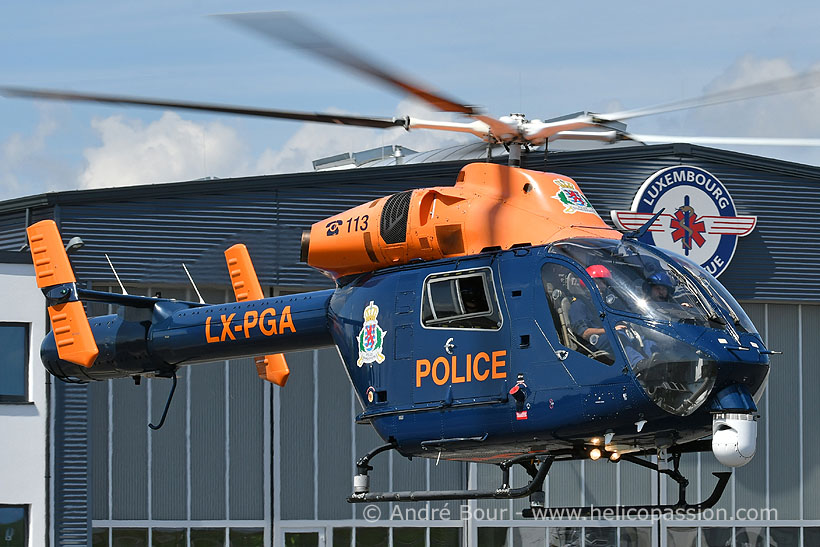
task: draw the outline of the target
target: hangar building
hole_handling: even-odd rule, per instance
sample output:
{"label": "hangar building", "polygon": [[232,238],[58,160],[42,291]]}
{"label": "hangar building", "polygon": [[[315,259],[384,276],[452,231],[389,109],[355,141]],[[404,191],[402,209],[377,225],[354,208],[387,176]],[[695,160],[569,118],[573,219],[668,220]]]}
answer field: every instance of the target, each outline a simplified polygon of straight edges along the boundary
{"label": "hangar building", "polygon": [[[741,217],[756,217],[754,228],[738,240],[720,280],[743,305],[769,347],[783,352],[772,357],[770,382],[762,402],[757,455],[752,462],[736,471],[716,513],[692,520],[641,519],[529,521],[520,518],[521,501],[422,504],[383,505],[378,519],[344,500],[350,492],[355,459],[381,442],[369,425],[354,424],[360,409],[334,350],[288,354],[292,377],[284,390],[259,380],[250,358],[184,368],[166,425],[156,432],[146,426],[160,416],[170,387],[165,379],[68,384],[44,377],[36,351],[45,327],[41,295],[6,282],[0,331],[8,352],[23,352],[1,370],[0,421],[9,451],[0,456],[0,532],[15,527],[9,545],[304,545],[325,546],[552,545],[688,546],[727,545],[820,545],[820,438],[815,432],[820,386],[820,168],[689,145],[666,145],[550,153],[546,169],[543,152],[524,154],[523,167],[573,176],[604,220],[614,211],[628,211],[646,180],[667,168],[684,165],[702,169],[721,181]],[[120,291],[103,253],[109,256],[129,293],[196,300],[181,263],[185,264],[209,304],[233,300],[222,251],[238,241],[247,244],[266,293],[275,295],[330,287],[328,279],[299,262],[300,235],[310,224],[368,200],[413,188],[452,184],[467,159],[421,162],[408,155],[403,165],[44,194],[0,203],[1,277],[18,276],[31,265],[19,264],[25,226],[42,219],[55,218],[65,239],[81,235],[86,245],[70,256],[79,280],[96,289]],[[545,488],[551,505],[645,504],[673,498],[671,485],[638,468],[606,462],[579,461],[554,465]],[[406,460],[394,454],[373,475],[374,489],[446,489],[496,486],[498,469],[433,460]],[[710,453],[684,456],[683,472],[693,480],[692,498],[703,499],[710,491],[719,465]],[[25,493],[9,478],[18,472],[32,475]],[[91,314],[108,313],[107,306],[92,304]]]}

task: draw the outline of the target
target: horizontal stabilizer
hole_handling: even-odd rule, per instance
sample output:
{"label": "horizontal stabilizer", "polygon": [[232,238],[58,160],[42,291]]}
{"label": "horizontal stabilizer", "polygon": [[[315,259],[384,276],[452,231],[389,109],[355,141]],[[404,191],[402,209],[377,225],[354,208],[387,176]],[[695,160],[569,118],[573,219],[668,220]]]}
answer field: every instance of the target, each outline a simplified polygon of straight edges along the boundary
{"label": "horizontal stabilizer", "polygon": [[[53,220],[45,220],[28,227],[27,231],[38,288],[44,289],[64,285],[56,291],[48,291],[47,295],[48,311],[60,359],[89,368],[92,366],[99,352],[83,305],[76,297],[75,277],[56,224]],[[56,293],[57,299],[51,300]]]}
{"label": "horizontal stabilizer", "polygon": [[[225,251],[226,260],[236,301],[257,300],[264,298],[263,292],[246,246],[242,244],[236,244]],[[255,361],[259,377],[282,387],[287,381],[289,374],[289,368],[282,353],[255,357]]]}

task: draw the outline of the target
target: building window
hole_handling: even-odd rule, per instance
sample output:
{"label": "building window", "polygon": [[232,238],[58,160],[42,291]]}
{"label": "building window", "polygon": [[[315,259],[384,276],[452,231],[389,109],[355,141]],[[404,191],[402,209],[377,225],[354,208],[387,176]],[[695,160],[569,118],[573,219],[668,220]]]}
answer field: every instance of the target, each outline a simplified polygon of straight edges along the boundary
{"label": "building window", "polygon": [[19,505],[0,505],[0,545],[11,547],[23,547],[27,546],[28,514],[27,506]]}
{"label": "building window", "polygon": [[0,358],[0,402],[28,402],[28,380],[29,332],[29,325],[25,323],[5,323],[0,323],[0,345],[3,349],[3,354]]}

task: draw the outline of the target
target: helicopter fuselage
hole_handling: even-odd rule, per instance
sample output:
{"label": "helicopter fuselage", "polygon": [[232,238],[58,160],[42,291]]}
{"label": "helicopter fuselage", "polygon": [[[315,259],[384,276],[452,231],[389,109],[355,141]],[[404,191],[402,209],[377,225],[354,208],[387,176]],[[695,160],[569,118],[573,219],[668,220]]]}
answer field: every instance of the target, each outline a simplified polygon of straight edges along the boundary
{"label": "helicopter fuselage", "polygon": [[[560,452],[571,457],[583,457],[598,443],[611,454],[670,447],[712,434],[714,412],[754,413],[768,373],[768,356],[759,334],[732,324],[731,311],[712,303],[720,317],[697,321],[687,307],[669,303],[673,320],[626,311],[591,279],[582,264],[568,257],[562,247],[617,250],[606,261],[618,281],[616,261],[631,253],[643,261],[627,260],[629,273],[663,257],[634,241],[577,238],[550,245],[533,246],[389,268],[347,278],[334,290],[210,306],[165,300],[152,303],[152,308],[90,319],[101,353],[89,369],[60,360],[52,334],[44,341],[42,357],[49,370],[58,375],[100,379],[174,370],[179,366],[221,358],[336,346],[363,410],[357,421],[372,424],[385,441],[394,442],[403,455],[490,462],[529,452]],[[605,332],[592,348],[573,323],[573,311],[585,297]]]}
{"label": "helicopter fuselage", "polygon": [[[329,313],[333,337],[364,410],[357,420],[372,423],[384,440],[394,439],[403,455],[492,462],[514,454],[549,451],[576,452],[609,438],[610,450],[630,451],[660,448],[701,438],[712,433],[713,413],[720,410],[721,389],[739,385],[747,393],[739,411],[755,411],[753,396],[761,393],[768,371],[768,356],[757,332],[734,333],[740,340],[733,340],[726,329],[682,323],[667,324],[619,314],[596,298],[596,309],[609,336],[621,337],[616,324],[626,318],[684,341],[697,341],[698,348],[715,363],[709,397],[703,397],[696,408],[663,409],[649,396],[626,352],[613,350],[608,359],[597,360],[564,345],[550,300],[552,296],[542,281],[542,271],[547,263],[566,267],[581,279],[579,268],[542,246],[494,252],[364,275],[333,292]],[[442,291],[431,286],[479,278],[484,284],[492,311],[483,317],[462,313],[465,319],[431,319],[426,299],[440,297]],[[369,325],[380,332],[382,361],[361,359]]]}

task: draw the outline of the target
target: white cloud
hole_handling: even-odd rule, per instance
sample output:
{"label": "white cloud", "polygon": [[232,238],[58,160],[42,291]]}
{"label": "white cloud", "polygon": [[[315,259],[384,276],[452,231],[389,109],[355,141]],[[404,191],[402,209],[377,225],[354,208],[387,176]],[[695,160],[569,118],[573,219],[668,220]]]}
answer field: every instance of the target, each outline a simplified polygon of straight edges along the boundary
{"label": "white cloud", "polygon": [[209,176],[225,177],[246,174],[249,165],[247,148],[234,129],[220,123],[201,124],[182,119],[177,113],[165,112],[160,119],[145,125],[141,121],[115,116],[94,120],[91,126],[100,133],[102,143],[101,147],[85,149],[84,154],[88,164],[80,176],[79,184],[83,188],[121,186],[148,183],[188,180]]}
{"label": "white cloud", "polygon": [[32,134],[28,135],[17,133],[10,135],[0,146],[0,181],[2,181],[2,195],[6,197],[14,197],[24,193],[28,193],[43,186],[43,180],[52,169],[49,161],[44,158],[48,138],[56,132],[58,124],[47,108],[40,108],[40,115],[38,123]]}

